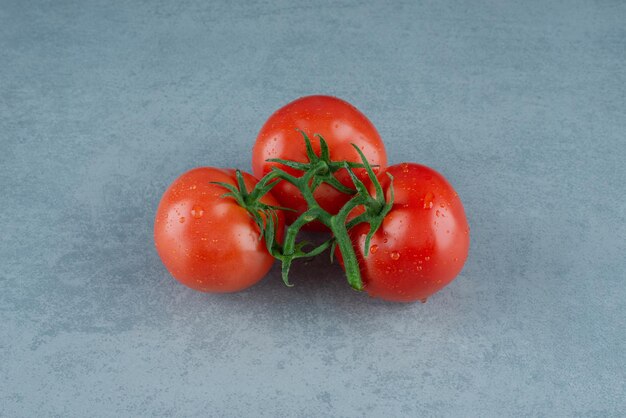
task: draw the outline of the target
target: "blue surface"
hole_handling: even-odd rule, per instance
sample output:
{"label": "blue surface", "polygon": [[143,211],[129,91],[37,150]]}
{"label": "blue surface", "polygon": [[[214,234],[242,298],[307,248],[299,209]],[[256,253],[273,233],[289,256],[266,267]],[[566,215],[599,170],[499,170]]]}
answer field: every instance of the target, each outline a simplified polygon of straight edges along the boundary
{"label": "blue surface", "polygon": [[[626,2],[620,1],[411,1],[394,3],[349,1],[255,2],[32,2],[0,0],[0,416],[383,416],[623,416],[626,388]],[[153,249],[152,225],[155,208],[165,187],[182,172],[200,164],[250,168],[250,151],[258,129],[273,110],[300,96],[315,93],[334,94],[355,104],[374,122],[387,144],[391,162],[418,161],[442,171],[462,196],[472,229],[471,256],[458,279],[424,305],[397,305],[371,300],[348,289],[338,268],[323,259],[293,268],[293,289],[283,287],[276,269],[260,284],[238,295],[205,295],[186,289],[169,277]]]}

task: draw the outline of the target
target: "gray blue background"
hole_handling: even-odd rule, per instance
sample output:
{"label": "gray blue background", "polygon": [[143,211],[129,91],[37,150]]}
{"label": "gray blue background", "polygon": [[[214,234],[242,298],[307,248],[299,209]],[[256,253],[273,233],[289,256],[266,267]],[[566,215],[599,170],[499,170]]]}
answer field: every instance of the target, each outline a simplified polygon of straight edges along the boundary
{"label": "gray blue background", "polygon": [[[623,415],[626,408],[626,219],[626,1],[415,1],[393,2],[331,1],[131,1],[125,2],[0,0],[0,416],[17,416],[565,416],[598,417]],[[471,254],[459,278],[425,304],[400,305],[371,300],[348,289],[339,268],[322,259],[294,267],[292,290],[282,285],[276,268],[259,285],[236,295],[209,295],[187,290],[169,276],[153,249],[152,220],[162,192],[181,173],[200,164],[249,168],[251,147],[261,125],[274,110],[299,96],[316,93],[333,94],[353,103],[372,119],[386,142],[391,162],[418,161],[443,172],[462,196],[472,229]]]}

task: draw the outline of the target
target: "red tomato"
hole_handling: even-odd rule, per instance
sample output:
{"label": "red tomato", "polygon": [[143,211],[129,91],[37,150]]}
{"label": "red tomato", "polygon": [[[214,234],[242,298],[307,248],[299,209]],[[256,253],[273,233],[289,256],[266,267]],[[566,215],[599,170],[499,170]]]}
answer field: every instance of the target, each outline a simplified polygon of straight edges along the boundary
{"label": "red tomato", "polygon": [[[364,288],[369,295],[391,301],[408,302],[426,299],[452,281],[460,272],[468,255],[469,245],[469,228],[463,206],[456,192],[441,174],[428,167],[412,163],[405,163],[389,167],[386,171],[394,176],[393,184],[395,195],[393,207],[372,239],[368,256],[364,257],[364,245],[366,234],[369,230],[369,224],[359,224],[349,231],[359,262]],[[390,180],[384,172],[378,176],[388,199]]]}
{"label": "red tomato", "polygon": [[[265,161],[271,158],[277,158],[301,162],[308,162],[305,145],[302,135],[296,128],[302,130],[311,138],[314,150],[319,155],[319,141],[313,134],[321,134],[328,144],[332,161],[343,160],[360,163],[361,159],[351,144],[356,144],[363,152],[370,164],[380,166],[373,168],[377,171],[386,169],[387,159],[384,145],[374,125],[357,109],[346,101],[330,96],[306,96],[298,99],[281,108],[271,115],[258,134],[253,150],[252,166],[254,175],[260,178],[271,171],[272,166],[278,166],[295,176],[301,176],[303,172],[275,163]],[[282,206],[296,209],[296,213],[286,212],[287,220],[289,224],[301,213],[307,209],[307,205],[300,193],[293,185],[283,181],[271,191]],[[350,197],[325,183],[316,189],[314,196],[321,207],[333,214],[337,213]],[[353,184],[346,170],[338,170],[334,176],[345,186],[353,188]],[[354,171],[363,182],[369,183],[365,170],[359,169]],[[324,230],[320,223],[306,224],[305,229]]]}
{"label": "red tomato", "polygon": [[[267,250],[264,240],[259,240],[260,230],[248,212],[231,197],[223,198],[222,195],[228,192],[225,188],[209,182],[220,182],[236,185],[235,170],[201,167],[186,172],[172,183],[163,196],[157,210],[154,229],[156,248],[161,259],[171,274],[183,284],[194,289],[207,292],[232,292],[242,290],[258,282],[269,270],[274,260]],[[242,173],[249,192],[258,181],[246,173]],[[279,203],[268,193],[261,201],[274,206]],[[284,220],[283,215],[279,212],[278,237],[282,236]]]}

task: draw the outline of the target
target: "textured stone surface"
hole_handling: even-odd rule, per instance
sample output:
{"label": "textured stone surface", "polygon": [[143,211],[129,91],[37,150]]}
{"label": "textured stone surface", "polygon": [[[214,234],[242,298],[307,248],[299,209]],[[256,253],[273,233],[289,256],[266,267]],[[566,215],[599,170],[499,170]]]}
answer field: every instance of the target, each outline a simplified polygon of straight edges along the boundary
{"label": "textured stone surface", "polygon": [[[350,1],[129,2],[0,0],[0,416],[382,416],[619,416],[625,411],[626,247],[626,4],[622,1],[408,1],[395,3]],[[154,212],[162,191],[180,173],[199,164],[249,168],[251,145],[260,126],[273,110],[297,97],[314,93],[334,94],[352,102],[371,118],[387,143],[391,161],[416,160],[442,171],[460,192],[472,227],[471,255],[459,279],[424,305],[395,305],[369,299],[348,289],[338,268],[322,260],[293,268],[294,289],[284,288],[275,269],[262,283],[243,293],[221,296],[194,293],[171,280],[154,251],[151,232]]]}

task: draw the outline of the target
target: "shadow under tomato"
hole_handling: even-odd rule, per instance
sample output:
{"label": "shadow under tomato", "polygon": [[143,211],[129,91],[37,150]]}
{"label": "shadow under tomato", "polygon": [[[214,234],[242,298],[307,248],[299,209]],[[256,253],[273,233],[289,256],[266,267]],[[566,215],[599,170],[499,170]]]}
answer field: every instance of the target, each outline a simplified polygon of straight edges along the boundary
{"label": "shadow under tomato", "polygon": [[[289,275],[291,286],[285,285],[281,277],[281,267],[280,262],[276,262],[265,278],[255,285],[241,292],[221,295],[207,294],[207,298],[212,300],[216,298],[236,303],[242,299],[249,303],[268,306],[284,305],[300,310],[305,306],[315,306],[320,309],[345,309],[352,310],[375,305],[385,306],[394,309],[403,309],[414,304],[393,303],[370,297],[367,293],[353,290],[349,285],[343,270],[336,259],[331,263],[329,250],[314,258],[297,260],[292,264]],[[303,238],[316,244],[320,243],[326,238],[326,234],[310,233],[303,233]]]}

